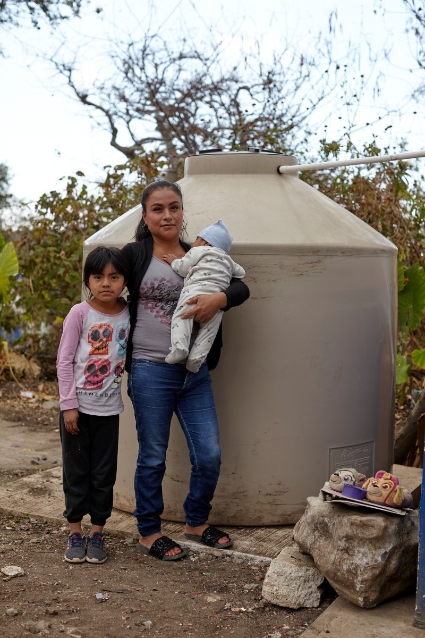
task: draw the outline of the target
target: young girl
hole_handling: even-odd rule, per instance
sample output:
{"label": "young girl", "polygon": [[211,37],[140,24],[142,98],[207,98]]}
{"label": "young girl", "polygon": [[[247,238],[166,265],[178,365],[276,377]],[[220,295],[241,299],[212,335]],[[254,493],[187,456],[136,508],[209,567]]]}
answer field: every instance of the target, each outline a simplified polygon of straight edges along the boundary
{"label": "young girl", "polygon": [[[121,379],[124,369],[127,341],[129,330],[129,314],[126,301],[120,297],[129,277],[129,266],[122,252],[115,248],[98,247],[91,252],[85,262],[83,279],[90,300],[74,305],[65,320],[57,358],[57,374],[59,382],[60,404],[60,427],[63,455],[63,487],[65,495],[65,516],[69,522],[70,532],[64,560],[74,563],[84,562],[101,563],[106,561],[104,526],[111,514],[117,463],[119,414],[124,410],[121,395]],[[92,527],[89,538],[83,536],[81,522],[84,514],[90,514]]]}

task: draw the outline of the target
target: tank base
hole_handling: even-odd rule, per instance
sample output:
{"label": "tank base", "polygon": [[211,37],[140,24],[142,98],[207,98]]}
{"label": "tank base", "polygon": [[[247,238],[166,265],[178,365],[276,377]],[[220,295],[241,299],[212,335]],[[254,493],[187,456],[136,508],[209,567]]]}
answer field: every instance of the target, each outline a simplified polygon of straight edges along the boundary
{"label": "tank base", "polygon": [[[291,505],[275,505],[268,508],[260,504],[258,510],[252,507],[246,507],[241,510],[238,506],[232,507],[230,504],[226,509],[222,504],[215,503],[208,522],[214,525],[223,525],[243,527],[282,526],[296,524],[305,511],[306,503],[302,503]],[[185,521],[183,508],[181,503],[175,504],[166,503],[164,512],[161,518],[166,521],[184,523]],[[125,512],[132,513],[135,508],[134,498],[127,498],[121,493],[114,492],[114,508]]]}

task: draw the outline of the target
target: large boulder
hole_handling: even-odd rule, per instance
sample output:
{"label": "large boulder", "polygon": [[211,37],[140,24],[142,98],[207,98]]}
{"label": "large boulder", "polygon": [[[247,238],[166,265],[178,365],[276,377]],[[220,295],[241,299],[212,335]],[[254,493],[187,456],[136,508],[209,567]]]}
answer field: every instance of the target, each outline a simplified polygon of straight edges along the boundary
{"label": "large boulder", "polygon": [[312,556],[316,566],[340,596],[361,607],[371,608],[402,591],[415,582],[417,563],[419,524],[418,512],[410,511],[404,516],[367,511],[356,508],[324,501],[316,497],[310,497],[304,514],[295,527],[294,532],[294,539],[301,551]]}
{"label": "large boulder", "polygon": [[297,545],[284,548],[281,552],[271,563],[263,583],[262,596],[268,601],[274,604],[295,609],[302,607],[319,607],[323,588],[322,584],[324,579],[315,565],[311,557],[300,553]]}

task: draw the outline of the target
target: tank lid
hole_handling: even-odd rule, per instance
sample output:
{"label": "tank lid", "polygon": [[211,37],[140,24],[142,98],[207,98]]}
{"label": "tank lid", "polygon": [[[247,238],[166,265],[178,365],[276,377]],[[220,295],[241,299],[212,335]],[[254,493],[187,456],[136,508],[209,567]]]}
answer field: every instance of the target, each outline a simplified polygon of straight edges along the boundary
{"label": "tank lid", "polygon": [[184,171],[184,177],[205,174],[274,174],[280,165],[295,165],[298,163],[295,157],[269,151],[265,151],[258,149],[243,151],[223,151],[219,149],[212,149],[211,152],[207,149],[208,152],[202,153],[196,156],[191,156],[185,160]]}

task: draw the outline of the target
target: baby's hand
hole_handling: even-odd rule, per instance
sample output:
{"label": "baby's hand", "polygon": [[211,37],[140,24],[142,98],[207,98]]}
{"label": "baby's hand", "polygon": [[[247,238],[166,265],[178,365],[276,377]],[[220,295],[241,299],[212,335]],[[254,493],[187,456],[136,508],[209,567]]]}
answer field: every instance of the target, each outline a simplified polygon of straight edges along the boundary
{"label": "baby's hand", "polygon": [[162,256],[165,262],[171,265],[172,261],[176,260],[177,259],[176,255],[172,254],[167,254]]}

